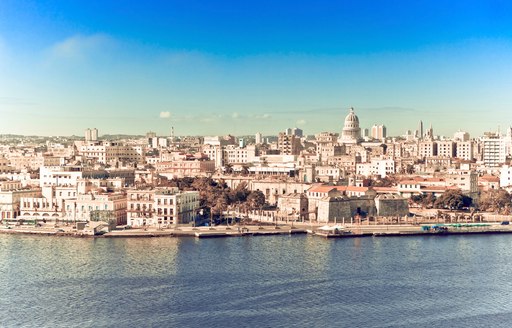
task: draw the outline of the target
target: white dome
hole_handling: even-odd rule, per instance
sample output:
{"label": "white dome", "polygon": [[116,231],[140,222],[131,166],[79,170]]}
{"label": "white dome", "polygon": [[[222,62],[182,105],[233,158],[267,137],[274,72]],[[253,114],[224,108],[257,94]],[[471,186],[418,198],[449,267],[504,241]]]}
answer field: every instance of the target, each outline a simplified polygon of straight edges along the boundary
{"label": "white dome", "polygon": [[357,123],[358,126],[359,124],[359,120],[357,116],[354,112],[353,108],[350,108],[350,111],[348,115],[346,116],[345,121],[345,126],[346,126],[348,122],[351,126],[352,125],[355,123]]}
{"label": "white dome", "polygon": [[342,139],[341,137],[342,142],[347,143],[356,143],[360,141],[361,137],[361,131],[359,125],[359,119],[355,113],[353,108],[350,108],[350,113],[346,116],[342,133]]}

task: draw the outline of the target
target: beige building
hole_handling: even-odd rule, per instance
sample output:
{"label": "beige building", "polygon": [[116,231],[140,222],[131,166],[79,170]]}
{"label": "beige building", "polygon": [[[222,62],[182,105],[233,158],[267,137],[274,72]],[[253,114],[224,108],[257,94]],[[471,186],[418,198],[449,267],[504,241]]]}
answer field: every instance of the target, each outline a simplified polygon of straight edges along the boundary
{"label": "beige building", "polygon": [[176,188],[170,188],[166,189],[133,189],[128,191],[127,196],[127,224],[134,227],[153,226],[163,227],[189,223],[193,221],[199,208],[199,192],[195,191],[189,191],[181,192]]}
{"label": "beige building", "polygon": [[209,176],[215,171],[215,165],[214,161],[210,160],[184,160],[180,161],[173,161],[157,163],[156,169],[159,174],[168,178],[179,177],[177,178],[186,177]]}
{"label": "beige building", "polygon": [[300,142],[300,138],[294,135],[289,135],[285,133],[281,132],[278,136],[277,147],[281,155],[299,155],[301,146]]}
{"label": "beige building", "polygon": [[74,199],[68,199],[64,201],[65,220],[72,222],[81,221],[107,221],[112,220],[117,225],[121,225],[126,224],[127,218],[127,198],[125,194],[121,193],[110,193],[106,194],[91,194],[79,195]]}
{"label": "beige building", "polygon": [[244,164],[251,163],[255,160],[256,154],[256,149],[254,145],[243,147],[238,147],[231,145],[227,145],[224,150],[224,164]]}
{"label": "beige building", "polygon": [[41,188],[22,188],[20,181],[0,181],[0,217],[3,222],[4,220],[11,221],[15,221],[20,214],[20,200],[25,197],[41,197]]}
{"label": "beige building", "polygon": [[303,193],[293,193],[295,194],[282,195],[279,197],[277,205],[278,209],[278,213],[277,214],[278,220],[287,220],[304,221],[309,219],[309,209],[307,196]]}
{"label": "beige building", "polygon": [[448,140],[444,141],[438,141],[437,144],[437,156],[442,157],[447,157],[452,158],[456,156],[456,143],[452,141]]}
{"label": "beige building", "polygon": [[422,158],[431,157],[437,156],[437,143],[433,141],[423,141],[418,143],[418,157]]}
{"label": "beige building", "polygon": [[104,164],[128,163],[142,163],[143,159],[142,149],[139,147],[135,147],[131,145],[124,145],[119,143],[111,142],[92,141],[82,144],[79,148],[79,155],[87,159],[91,159]]}
{"label": "beige building", "polygon": [[457,141],[456,144],[456,154],[455,156],[460,159],[467,160],[473,160],[475,156],[474,155],[474,142],[470,141]]}

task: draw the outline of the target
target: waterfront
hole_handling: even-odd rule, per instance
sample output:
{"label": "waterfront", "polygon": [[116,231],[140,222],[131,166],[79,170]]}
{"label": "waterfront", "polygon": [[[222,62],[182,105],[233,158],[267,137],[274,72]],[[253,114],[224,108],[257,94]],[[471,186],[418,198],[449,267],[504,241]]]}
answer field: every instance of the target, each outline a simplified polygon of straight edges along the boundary
{"label": "waterfront", "polygon": [[512,322],[512,306],[509,302],[512,292],[510,235],[366,238],[327,240],[304,235],[243,238],[204,239],[184,238],[114,238],[86,239],[16,235],[0,235],[0,314],[3,326],[81,327],[116,326],[194,326],[222,327],[231,326],[286,327],[290,326],[402,327],[509,327]]}

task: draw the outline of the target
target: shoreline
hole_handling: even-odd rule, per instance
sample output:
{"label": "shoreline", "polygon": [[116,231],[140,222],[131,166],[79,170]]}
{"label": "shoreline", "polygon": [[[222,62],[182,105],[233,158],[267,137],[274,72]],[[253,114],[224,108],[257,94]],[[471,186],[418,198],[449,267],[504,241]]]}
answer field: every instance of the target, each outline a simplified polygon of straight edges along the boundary
{"label": "shoreline", "polygon": [[427,226],[435,226],[434,224],[412,225],[345,225],[345,229],[351,233],[337,234],[314,233],[321,225],[256,225],[234,226],[198,227],[179,227],[168,229],[146,228],[117,229],[101,234],[95,235],[89,232],[76,231],[68,226],[58,227],[15,227],[0,227],[0,234],[15,234],[83,238],[159,238],[163,237],[180,238],[184,237],[201,238],[216,238],[262,236],[309,234],[326,238],[397,237],[430,236],[501,234],[512,234],[512,226],[502,225],[497,222],[483,225],[466,225],[460,226],[437,224],[448,228],[444,231],[428,230],[422,230]]}

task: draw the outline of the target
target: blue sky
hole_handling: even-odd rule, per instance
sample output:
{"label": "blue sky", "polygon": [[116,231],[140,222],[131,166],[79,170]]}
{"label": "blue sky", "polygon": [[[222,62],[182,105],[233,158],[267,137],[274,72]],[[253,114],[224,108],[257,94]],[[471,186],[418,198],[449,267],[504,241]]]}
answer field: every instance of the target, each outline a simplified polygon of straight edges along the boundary
{"label": "blue sky", "polygon": [[251,134],[258,132],[274,135],[288,127],[301,127],[308,135],[322,131],[340,132],[349,107],[354,107],[363,128],[385,123],[391,135],[401,135],[408,129],[414,130],[421,118],[426,126],[432,124],[436,134],[451,135],[458,129],[469,131],[474,138],[486,131],[512,126],[512,4],[507,1],[348,1],[147,1],[143,2],[95,1],[45,1],[1,0],[0,8],[0,133],[52,135],[82,135],[85,128],[97,127],[101,135],[119,133],[142,134],[150,130],[168,136],[173,125],[176,135]]}

